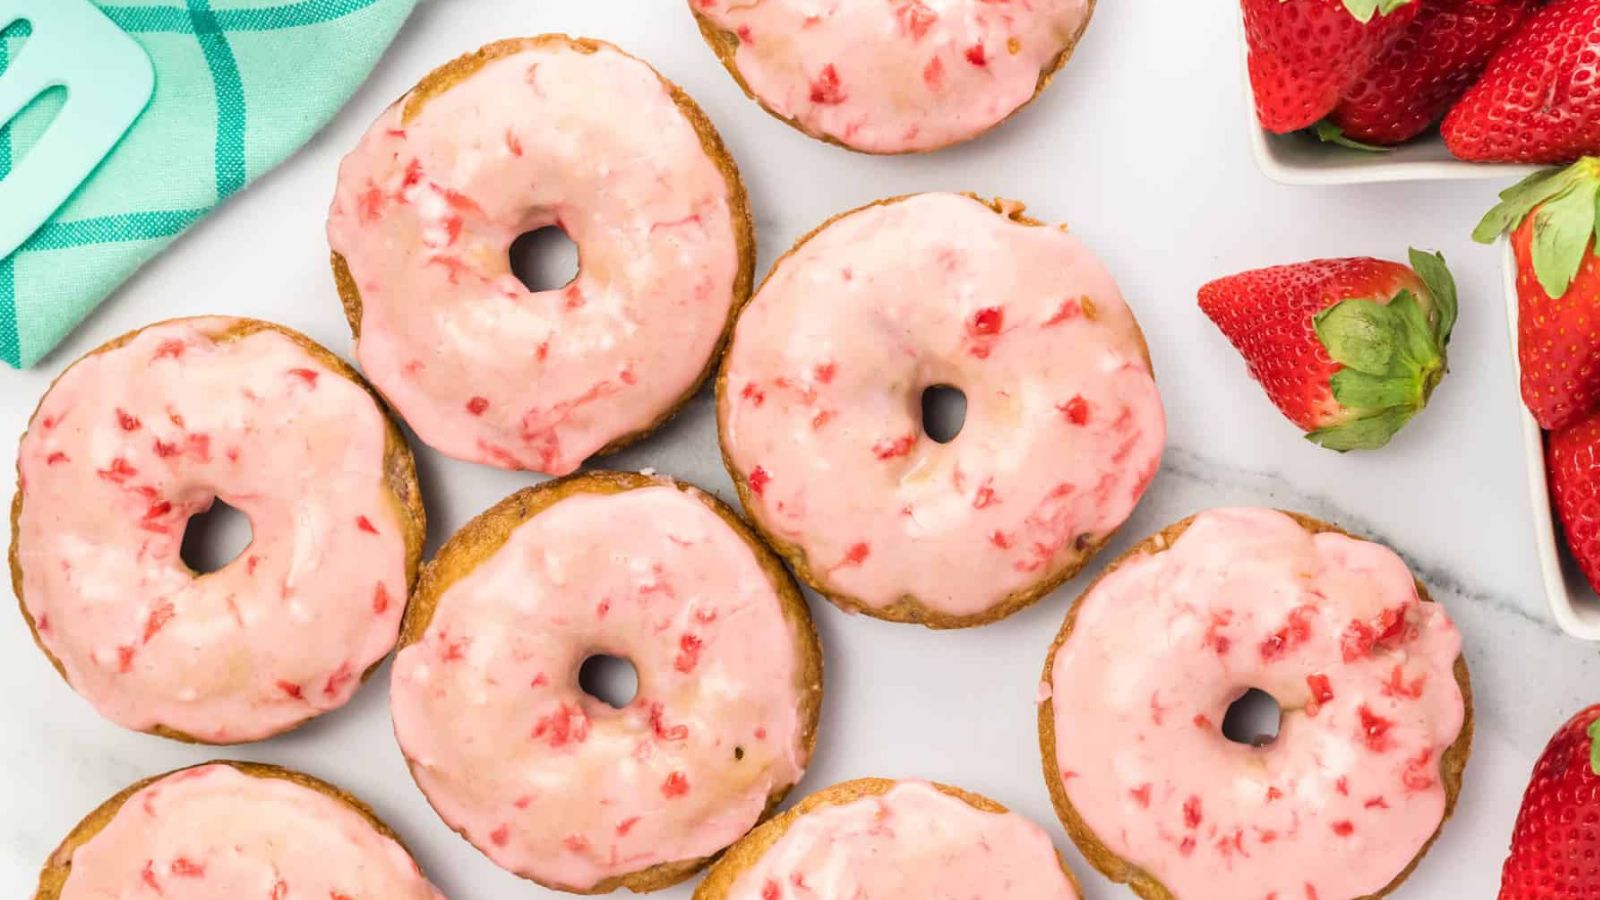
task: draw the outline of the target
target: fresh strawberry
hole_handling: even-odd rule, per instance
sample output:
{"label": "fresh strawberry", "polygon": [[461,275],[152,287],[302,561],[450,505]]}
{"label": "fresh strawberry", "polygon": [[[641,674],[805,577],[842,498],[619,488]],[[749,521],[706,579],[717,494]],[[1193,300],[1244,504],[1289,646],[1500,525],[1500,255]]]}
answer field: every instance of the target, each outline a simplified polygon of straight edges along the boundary
{"label": "fresh strawberry", "polygon": [[1200,307],[1244,356],[1252,374],[1283,413],[1319,445],[1341,451],[1382,447],[1425,404],[1447,369],[1446,349],[1457,315],[1456,287],[1442,256],[1412,250],[1411,266],[1371,258],[1322,260],[1258,270],[1217,280],[1199,290]]}
{"label": "fresh strawberry", "polygon": [[1578,713],[1556,733],[1535,765],[1514,827],[1509,855],[1504,865],[1498,900],[1589,900],[1600,895],[1600,803],[1600,708],[1598,704]]}
{"label": "fresh strawberry", "polygon": [[1351,140],[1389,147],[1412,139],[1439,121],[1481,74],[1494,53],[1513,34],[1524,19],[1543,0],[1423,0],[1413,21],[1345,95],[1328,120]]}
{"label": "fresh strawberry", "polygon": [[1400,35],[1418,12],[1417,0],[1242,0],[1246,38],[1249,48],[1249,69],[1259,119],[1264,129],[1284,134],[1311,126],[1326,116],[1394,39]]}
{"label": "fresh strawberry", "polygon": [[1509,230],[1516,259],[1519,306],[1519,353],[1523,400],[1539,424],[1547,430],[1561,429],[1600,403],[1600,260],[1595,257],[1596,210],[1600,195],[1600,158],[1590,157],[1566,169],[1541,172],[1500,194],[1502,200],[1475,229],[1474,238],[1487,244]]}
{"label": "fresh strawberry", "polygon": [[1492,58],[1480,80],[1463,97],[1446,118],[1441,129],[1449,150],[1460,159],[1476,161],[1565,164],[1584,156],[1600,154],[1600,0],[1555,0],[1533,12]]}
{"label": "fresh strawberry", "polygon": [[[1547,435],[1546,460],[1552,503],[1561,522],[1568,547],[1591,585],[1600,591],[1600,410],[1596,410],[1561,430]],[[1597,896],[1600,896],[1600,882],[1596,882]]]}

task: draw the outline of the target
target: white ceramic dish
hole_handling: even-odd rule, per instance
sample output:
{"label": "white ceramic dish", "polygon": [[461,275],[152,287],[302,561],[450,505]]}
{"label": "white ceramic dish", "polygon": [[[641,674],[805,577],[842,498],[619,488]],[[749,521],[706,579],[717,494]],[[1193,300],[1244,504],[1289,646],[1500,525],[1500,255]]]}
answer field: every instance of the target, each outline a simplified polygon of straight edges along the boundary
{"label": "white ceramic dish", "polygon": [[1240,25],[1241,68],[1246,99],[1247,121],[1253,153],[1262,172],[1270,179],[1288,185],[1328,185],[1415,181],[1469,180],[1524,177],[1540,168],[1533,166],[1466,163],[1451,156],[1437,132],[1387,152],[1361,151],[1326,143],[1305,132],[1282,135],[1271,133],[1258,124],[1248,73],[1248,51]]}
{"label": "white ceramic dish", "polygon": [[[1559,537],[1555,514],[1550,502],[1544,451],[1544,434],[1530,413],[1518,402],[1525,449],[1527,475],[1533,516],[1536,551],[1548,602],[1558,626],[1571,636],[1590,641],[1600,641],[1600,598],[1588,584]],[[1502,240],[1504,283],[1514,371],[1520,382],[1520,369],[1517,352],[1519,307],[1516,289],[1516,264],[1509,240]]]}

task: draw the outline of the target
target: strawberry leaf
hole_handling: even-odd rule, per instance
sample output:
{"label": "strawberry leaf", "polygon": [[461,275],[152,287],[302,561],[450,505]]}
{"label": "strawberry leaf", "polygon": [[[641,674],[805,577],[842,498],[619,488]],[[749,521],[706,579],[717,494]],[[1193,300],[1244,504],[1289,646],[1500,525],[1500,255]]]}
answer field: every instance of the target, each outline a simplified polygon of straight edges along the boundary
{"label": "strawberry leaf", "polygon": [[1414,415],[1414,411],[1391,410],[1382,413],[1307,433],[1307,439],[1323,447],[1340,452],[1364,449],[1377,449],[1385,446],[1396,432]]}
{"label": "strawberry leaf", "polygon": [[1394,312],[1384,305],[1372,300],[1354,299],[1344,301],[1318,314],[1313,321],[1316,333],[1332,359],[1350,369],[1381,376],[1390,374],[1399,329]]}
{"label": "strawberry leaf", "polygon": [[1442,254],[1419,251],[1413,248],[1409,254],[1409,260],[1413,269],[1423,281],[1427,288],[1437,314],[1434,330],[1437,345],[1442,348],[1449,343],[1458,314],[1458,293],[1455,281]]}
{"label": "strawberry leaf", "polygon": [[1371,375],[1354,369],[1346,368],[1335,373],[1329,381],[1335,400],[1344,406],[1357,409],[1385,409],[1414,402],[1417,394],[1417,383],[1410,378]]}
{"label": "strawberry leaf", "polygon": [[1342,129],[1330,121],[1324,120],[1313,126],[1312,131],[1319,140],[1325,143],[1330,143],[1350,149],[1372,153],[1387,153],[1392,152],[1394,148],[1378,146],[1361,142],[1348,137]]}
{"label": "strawberry leaf", "polygon": [[1344,4],[1349,12],[1358,20],[1363,23],[1370,22],[1375,15],[1386,15],[1410,4],[1414,0],[1344,0]]}
{"label": "strawberry leaf", "polygon": [[1560,297],[1565,294],[1581,266],[1596,225],[1596,208],[1600,195],[1600,182],[1584,180],[1544,203],[1533,214],[1533,230],[1532,255],[1535,274],[1546,293],[1552,297]]}
{"label": "strawberry leaf", "polygon": [[1577,180],[1578,166],[1563,170],[1552,169],[1534,173],[1500,194],[1501,202],[1489,211],[1473,232],[1473,240],[1488,245],[1501,235],[1516,229],[1535,207],[1570,187]]}
{"label": "strawberry leaf", "polygon": [[1591,741],[1590,754],[1590,767],[1593,774],[1600,775],[1600,719],[1597,719],[1588,726],[1586,732]]}

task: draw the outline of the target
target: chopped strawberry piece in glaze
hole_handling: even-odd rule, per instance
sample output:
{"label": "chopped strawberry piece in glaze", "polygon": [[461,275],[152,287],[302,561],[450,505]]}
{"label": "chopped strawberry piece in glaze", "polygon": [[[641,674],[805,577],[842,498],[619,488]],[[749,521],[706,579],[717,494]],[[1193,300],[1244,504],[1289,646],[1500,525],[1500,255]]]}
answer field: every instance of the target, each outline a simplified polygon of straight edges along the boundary
{"label": "chopped strawberry piece in glaze", "polygon": [[1392,742],[1387,735],[1394,723],[1371,710],[1367,705],[1363,704],[1359,710],[1361,736],[1369,749],[1376,753],[1383,753],[1392,748]]}
{"label": "chopped strawberry piece in glaze", "polygon": [[689,784],[686,776],[681,772],[672,772],[664,782],[661,789],[663,795],[668,798],[674,798],[686,795],[689,791]]}
{"label": "chopped strawberry piece in glaze", "polygon": [[989,64],[985,48],[980,42],[968,48],[965,52],[965,56],[968,62],[974,66],[979,67],[985,67]]}
{"label": "chopped strawberry piece in glaze", "polygon": [[388,592],[386,587],[381,581],[375,587],[372,605],[373,610],[375,614],[382,615],[387,611],[390,602]]}
{"label": "chopped strawberry piece in glaze", "polygon": [[143,635],[143,643],[148,644],[153,637],[175,616],[175,607],[169,602],[164,602],[152,610],[148,615]]}
{"label": "chopped strawberry piece in glaze", "polygon": [[289,370],[288,374],[298,379],[310,387],[315,388],[320,374],[314,370],[303,368],[296,368]]}
{"label": "chopped strawberry piece in glaze", "polygon": [[297,700],[302,699],[303,695],[302,689],[300,685],[286,680],[277,680],[276,685],[277,689],[289,697]]}
{"label": "chopped strawberry piece in glaze", "polygon": [[770,475],[765,469],[760,466],[756,466],[752,470],[747,480],[750,491],[758,496],[763,495],[766,487],[769,483],[771,479]]}
{"label": "chopped strawberry piece in glaze", "polygon": [[810,99],[812,103],[825,106],[838,105],[846,101],[847,95],[843,89],[835,66],[831,63],[824,66],[816,78],[812,81],[810,89]]}
{"label": "chopped strawberry piece in glaze", "polygon": [[1058,405],[1058,409],[1070,424],[1080,426],[1087,424],[1089,417],[1089,407],[1087,402],[1081,395],[1077,395],[1064,404]]}
{"label": "chopped strawberry piece in glaze", "polygon": [[679,642],[680,650],[674,661],[674,666],[677,671],[686,674],[692,672],[697,665],[703,644],[702,640],[698,636],[685,632],[681,637]]}
{"label": "chopped strawberry piece in glaze", "polygon": [[885,438],[874,444],[872,451],[877,460],[887,460],[908,455],[916,442],[916,435],[905,435],[898,438],[891,439]]}
{"label": "chopped strawberry piece in glaze", "polygon": [[366,533],[376,535],[379,533],[375,526],[365,515],[357,516],[356,522],[358,529]]}
{"label": "chopped strawberry piece in glaze", "polygon": [[170,865],[169,869],[172,875],[177,877],[202,878],[205,874],[205,865],[181,856],[174,859]]}
{"label": "chopped strawberry piece in glaze", "polygon": [[119,426],[123,431],[130,432],[139,430],[142,426],[140,419],[120,408],[115,410]]}

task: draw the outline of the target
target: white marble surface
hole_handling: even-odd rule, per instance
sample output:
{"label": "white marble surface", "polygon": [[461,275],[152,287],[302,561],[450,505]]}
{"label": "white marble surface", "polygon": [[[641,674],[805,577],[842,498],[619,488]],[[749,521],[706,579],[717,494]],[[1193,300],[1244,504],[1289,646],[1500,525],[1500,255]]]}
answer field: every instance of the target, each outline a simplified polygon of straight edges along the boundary
{"label": "white marble surface", "polygon": [[[1214,504],[1272,504],[1302,510],[1387,541],[1403,552],[1463,627],[1477,698],[1477,737],[1458,814],[1400,897],[1491,896],[1527,771],[1552,729],[1598,693],[1595,649],[1560,636],[1550,623],[1536,577],[1496,254],[1467,240],[1498,183],[1289,189],[1267,182],[1251,164],[1231,1],[1105,0],[1075,60],[1041,100],[999,132],[975,144],[919,159],[860,158],[803,138],[749,104],[703,45],[681,0],[426,0],[390,54],[347,111],[303,153],[221,210],[138,276],[35,372],[0,372],[0,443],[11,447],[47,382],[71,359],[112,336],[165,317],[204,313],[245,314],[280,320],[347,354],[351,345],[327,269],[322,222],[338,159],[380,109],[434,65],[496,37],[560,30],[606,38],[650,60],[702,102],[741,163],[754,200],[763,270],[793,240],[830,215],[881,196],[932,189],[962,189],[1025,199],[1040,218],[1069,221],[1117,274],[1147,331],[1170,417],[1170,448],[1161,474],[1112,551],[1174,519]],[[1273,409],[1195,305],[1195,288],[1211,277],[1248,267],[1322,255],[1378,254],[1400,258],[1409,244],[1444,250],[1462,285],[1462,314],[1452,353],[1454,368],[1429,409],[1385,451],[1342,457],[1307,444]],[[862,775],[937,777],[987,794],[1048,824],[1096,898],[1132,896],[1088,871],[1055,823],[1039,773],[1033,698],[1044,655],[1078,583],[1024,614],[982,630],[943,634],[847,617],[825,603],[814,604],[827,648],[828,683],[819,751],[803,790]],[[27,896],[42,860],[80,816],[132,780],[219,754],[123,731],[99,719],[52,671],[15,614],[0,617],[0,894]],[[430,875],[454,899],[547,896],[498,870],[440,823],[409,780],[389,729],[385,668],[346,708],[288,737],[220,753],[304,768],[364,796],[410,841]],[[662,435],[610,462],[615,466],[652,467],[730,494],[717,454],[710,404],[704,397]],[[452,462],[420,452],[431,523],[430,545],[529,478]],[[661,896],[689,898],[687,885]]]}

